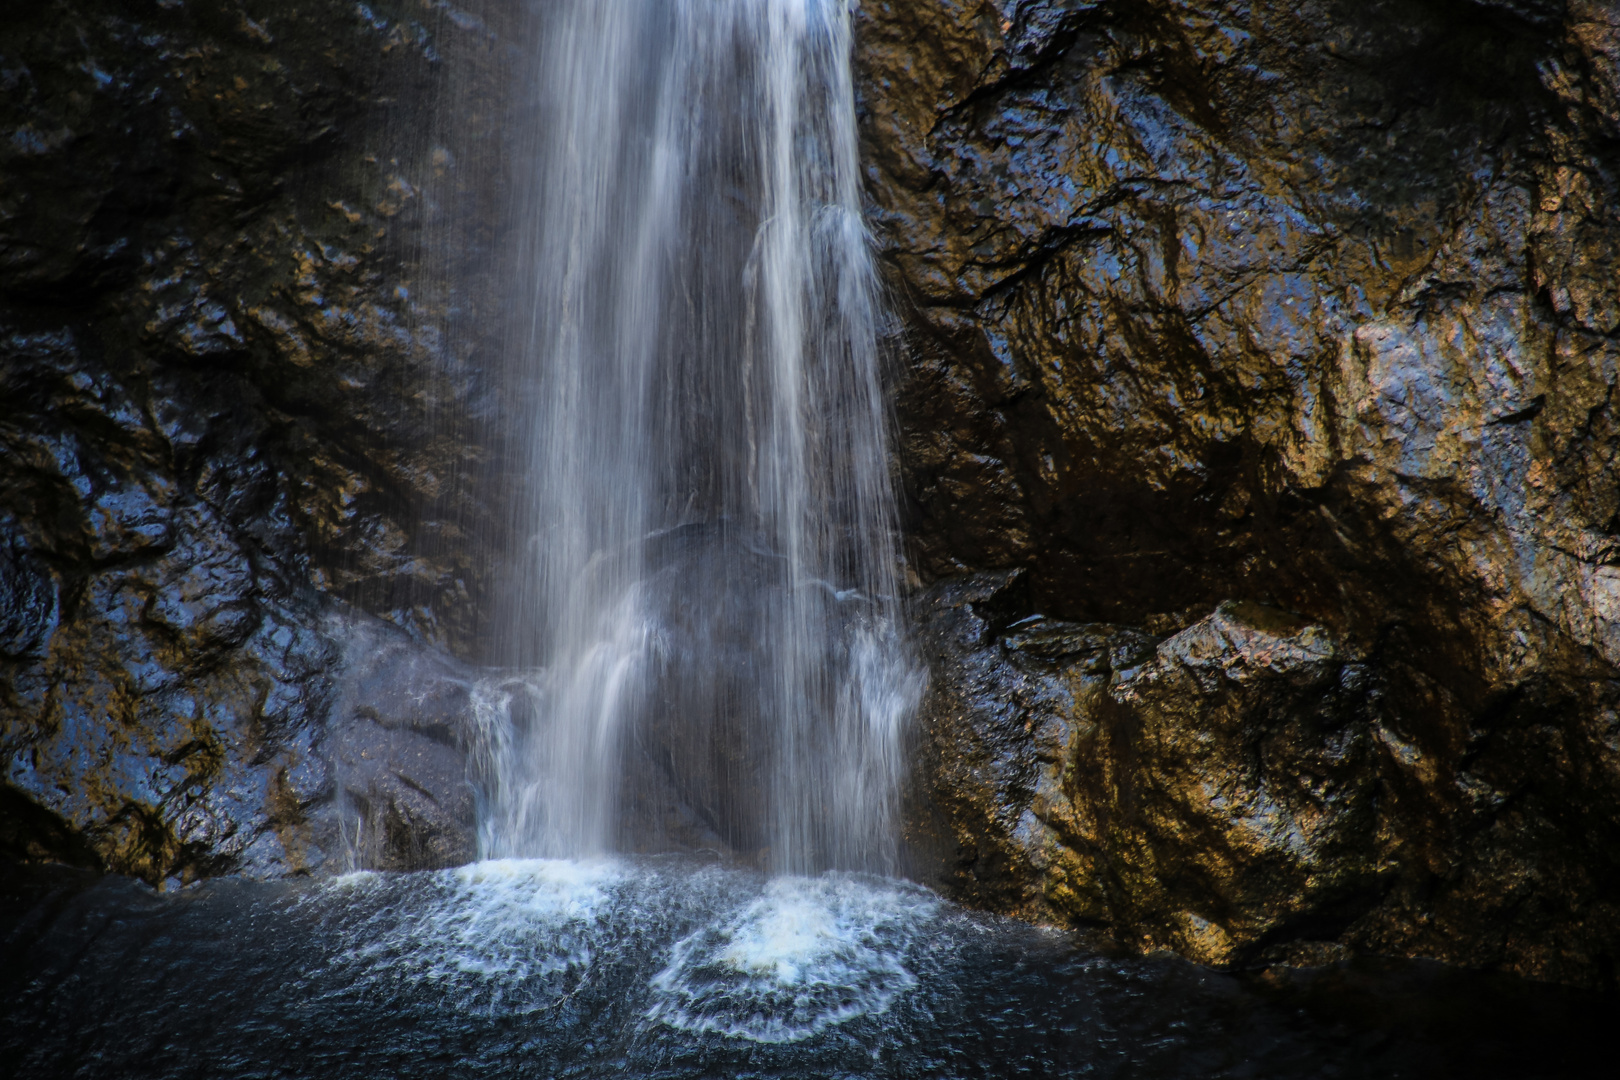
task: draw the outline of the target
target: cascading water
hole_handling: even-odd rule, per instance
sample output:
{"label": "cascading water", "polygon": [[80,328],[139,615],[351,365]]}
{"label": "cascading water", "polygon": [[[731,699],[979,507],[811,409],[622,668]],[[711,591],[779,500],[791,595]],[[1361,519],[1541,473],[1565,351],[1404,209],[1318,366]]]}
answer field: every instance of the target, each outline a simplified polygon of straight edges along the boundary
{"label": "cascading water", "polygon": [[[119,876],[3,861],[62,824],[13,813],[0,847],[0,1071],[26,1077],[501,1077],[1164,1077],[1595,1076],[1609,1064],[1614,997],[1367,959],[1303,970],[1316,949],[1267,949],[1251,977],[1091,948],[1083,937],[958,909],[925,888],[849,868],[889,869],[901,726],[919,688],[895,604],[895,545],[875,347],[873,279],[858,209],[846,0],[531,0],[543,31],[534,59],[537,116],[521,189],[524,299],[511,408],[525,418],[529,452],[521,529],[534,540],[512,600],[512,665],[474,690],[488,740],[477,769],[486,797],[480,863],[419,873],[359,872],[268,882],[229,876],[161,895]],[[460,666],[396,667],[385,641],[361,631],[349,643],[357,672],[328,737],[459,715]],[[680,854],[636,854],[665,845],[650,824],[673,804],[721,842],[782,875]],[[284,771],[270,792],[277,828],[233,843],[301,851],[306,831]],[[212,831],[216,797],[252,797],[236,771],[181,819]],[[452,756],[425,722],[400,741],[429,766]],[[378,777],[408,760],[386,750],[356,734],[355,752]],[[367,816],[367,843],[394,819]],[[672,804],[649,799],[654,780],[675,794]],[[587,855],[617,846],[618,858],[504,858]],[[319,769],[297,762],[301,791]]]}
{"label": "cascading water", "polygon": [[861,214],[845,0],[557,0],[542,11],[534,139],[521,160],[528,171],[521,236],[530,306],[513,346],[537,392],[526,432],[530,485],[522,508],[532,543],[514,598],[512,636],[546,674],[532,709],[492,750],[486,782],[490,805],[482,836],[485,856],[576,856],[615,846],[625,756],[632,743],[665,772],[709,832],[775,870],[892,869],[901,731],[919,690],[896,598],[897,547],[878,363],[875,280]]}

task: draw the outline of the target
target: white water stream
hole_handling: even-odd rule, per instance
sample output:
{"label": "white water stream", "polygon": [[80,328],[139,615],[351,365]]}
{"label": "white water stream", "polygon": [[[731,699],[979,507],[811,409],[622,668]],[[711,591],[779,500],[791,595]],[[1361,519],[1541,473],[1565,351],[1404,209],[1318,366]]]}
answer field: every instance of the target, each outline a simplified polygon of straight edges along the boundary
{"label": "white water stream", "polygon": [[898,554],[876,333],[877,288],[860,206],[848,11],[840,0],[557,0],[541,6],[534,132],[522,158],[525,293],[534,299],[512,343],[539,392],[526,432],[530,486],[523,503],[531,554],[515,587],[511,633],[544,676],[521,719],[493,745],[483,857],[584,856],[621,843],[624,761],[631,745],[662,766],[704,827],[773,870],[893,869],[901,733],[921,687],[896,600]]}

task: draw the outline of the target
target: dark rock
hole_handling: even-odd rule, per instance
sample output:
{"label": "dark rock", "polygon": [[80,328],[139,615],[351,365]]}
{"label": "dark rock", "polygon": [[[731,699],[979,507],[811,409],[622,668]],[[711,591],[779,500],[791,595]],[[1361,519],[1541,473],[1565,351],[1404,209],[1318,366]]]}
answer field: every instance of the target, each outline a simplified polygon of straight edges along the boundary
{"label": "dark rock", "polygon": [[[345,632],[374,612],[411,633],[417,653],[477,649],[486,570],[500,555],[462,542],[468,532],[499,537],[471,464],[493,451],[464,437],[491,395],[477,356],[488,347],[487,231],[498,227],[476,182],[455,167],[498,127],[501,93],[489,92],[504,62],[491,24],[414,4],[323,1],[215,6],[56,0],[8,13],[0,29],[0,741],[7,847],[32,857],[91,862],[155,882],[235,871],[272,876],[346,864],[332,818],[345,791],[333,777],[350,751]],[[469,847],[440,828],[421,857],[437,865]],[[391,749],[403,775],[428,774],[429,748]],[[455,280],[424,268],[423,246],[454,252]],[[372,800],[421,817],[415,797],[390,790]]]}
{"label": "dark rock", "polygon": [[[869,191],[908,352],[897,404],[915,564],[924,581],[972,570],[1023,568],[1022,614],[1181,631],[1233,596],[1298,613],[1332,640],[1334,656],[1245,685],[1163,656],[1124,712],[1142,731],[1199,731],[1227,772],[1228,827],[1193,802],[1181,749],[1154,742],[1151,773],[1133,787],[1106,770],[1071,781],[1081,803],[1124,799],[1142,815],[1131,840],[1170,866],[1202,867],[1173,885],[1108,885],[1108,867],[1025,870],[1035,850],[997,839],[1009,879],[963,878],[964,895],[1022,911],[1049,887],[1092,898],[1048,907],[1048,918],[1104,917],[1197,955],[1240,954],[1294,933],[1571,981],[1605,981],[1620,944],[1607,914],[1620,881],[1620,751],[1612,739],[1620,651],[1614,631],[1615,389],[1620,311],[1611,273],[1620,236],[1620,21],[1604,3],[1132,3],[889,0],[861,5],[858,54]],[[974,702],[986,748],[1015,733],[985,710],[998,699],[1034,731],[1068,706],[1017,703],[1068,684],[1037,680],[997,652],[935,670]],[[1238,843],[1246,816],[1262,805],[1298,822],[1312,799],[1284,782],[1289,768],[1336,791],[1293,862]],[[1264,747],[1292,711],[1291,757],[1269,764]],[[1220,936],[1166,929],[1173,908],[1221,927]],[[987,758],[1034,777],[1015,752],[999,749]],[[1247,648],[1202,622],[1236,657]],[[1375,790],[1379,827],[1364,822]]]}
{"label": "dark rock", "polygon": [[344,665],[346,710],[386,730],[404,730],[420,733],[447,745],[470,749],[477,725],[475,696],[480,674],[447,655],[422,649],[419,643],[384,624],[351,624],[341,630],[350,654]]}
{"label": "dark rock", "polygon": [[491,726],[511,723],[505,711],[490,708],[491,688],[498,688],[499,677],[476,670],[442,652],[424,648],[419,641],[387,622],[347,614],[330,619],[324,627],[331,640],[342,643],[343,655],[334,665],[336,697],[326,712],[313,757],[304,773],[284,777],[285,797],[298,808],[299,837],[315,859],[331,862],[331,868],[407,870],[441,868],[470,862],[477,856],[477,766],[492,740]]}
{"label": "dark rock", "polygon": [[[1545,825],[1561,811],[1533,794],[1504,822],[1492,820],[1472,835],[1436,834],[1433,767],[1398,725],[1403,696],[1323,629],[1272,608],[1230,603],[1174,635],[1159,640],[1125,627],[1014,617],[1018,573],[954,579],[930,589],[919,610],[919,627],[935,679],[923,712],[910,806],[916,871],[973,903],[1062,924],[1105,924],[1119,940],[1148,950],[1173,949],[1207,964],[1245,963],[1342,952],[1348,945],[1373,951],[1467,949],[1466,962],[1490,966],[1536,958],[1542,975],[1570,981],[1602,981],[1600,958],[1567,945],[1573,929],[1602,945],[1606,929],[1566,923],[1572,896],[1547,889],[1547,876],[1572,854],[1570,840]],[[1515,761],[1510,784],[1553,785],[1539,754]],[[1591,880],[1554,880],[1600,910],[1605,901]],[[1452,781],[1482,792],[1487,770],[1474,763]],[[1498,878],[1504,848],[1515,853],[1514,870]],[[1534,852],[1519,829],[1551,846]],[[1522,910],[1501,894],[1516,887]],[[1495,848],[1485,869],[1471,862]]]}
{"label": "dark rock", "polygon": [[1223,962],[1280,937],[1336,937],[1350,916],[1378,898],[1380,858],[1378,799],[1382,778],[1366,671],[1343,658],[1325,631],[1253,604],[1222,604],[1212,615],[1167,639],[1136,668],[1115,668],[1094,740],[1080,747],[1073,788],[1088,808],[1102,842],[1095,875],[1134,924],[1151,928],[1146,941],[1169,944],[1204,962]]}
{"label": "dark rock", "polygon": [[0,523],[0,537],[4,537],[4,546],[0,548],[0,656],[17,657],[29,655],[42,645],[56,625],[59,613],[59,598],[57,582],[45,564],[30,555],[10,523]]}
{"label": "dark rock", "polygon": [[460,865],[476,858],[476,827],[473,791],[467,779],[465,758],[456,748],[411,731],[390,730],[359,718],[338,727],[325,746],[339,772],[344,805],[334,824],[353,831],[346,838],[354,865],[380,869],[410,870]]}

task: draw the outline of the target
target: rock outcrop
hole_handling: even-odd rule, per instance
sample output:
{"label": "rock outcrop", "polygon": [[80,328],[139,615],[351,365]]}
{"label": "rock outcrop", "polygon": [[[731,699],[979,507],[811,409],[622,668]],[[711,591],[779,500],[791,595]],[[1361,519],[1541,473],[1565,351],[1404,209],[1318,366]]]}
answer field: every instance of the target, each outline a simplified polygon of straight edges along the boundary
{"label": "rock outcrop", "polygon": [[53,1],[11,9],[0,24],[0,761],[4,765],[0,855],[79,861],[158,881],[233,871],[275,875],[321,865],[336,850],[317,826],[340,798],[338,717],[348,628],[382,615],[426,649],[474,646],[488,560],[464,539],[489,525],[473,465],[493,453],[463,436],[490,396],[482,361],[489,243],[488,197],[457,164],[499,127],[500,95],[459,84],[457,109],[442,111],[446,66],[501,84],[501,50],[492,29],[442,5],[337,2],[189,4]]}
{"label": "rock outcrop", "polygon": [[[1615,382],[1619,345],[1620,15],[1603,3],[1084,3],[1061,0],[873,0],[861,6],[862,108],[873,215],[905,333],[898,403],[915,564],[924,580],[1017,567],[1019,597],[999,624],[946,585],[929,620],[937,686],[927,719],[942,812],[957,831],[939,871],[980,902],[1061,920],[1102,919],[1120,933],[1213,959],[1250,959],[1308,941],[1433,957],[1584,983],[1610,980],[1620,945],[1620,765]],[[1076,624],[1073,656],[1031,664],[1013,621],[1035,613]],[[1111,631],[1091,624],[1139,626],[1162,640],[1149,660],[1101,661]]]}
{"label": "rock outcrop", "polygon": [[1172,948],[1209,964],[1331,946],[1363,910],[1376,904],[1396,864],[1385,838],[1379,795],[1385,782],[1376,691],[1364,666],[1342,658],[1326,631],[1253,604],[1225,603],[1204,619],[1161,641],[1132,628],[1027,617],[1004,626],[1017,572],[954,581],[935,590],[921,626],[939,677],[921,736],[930,783],[925,796],[941,808],[934,847],[951,858],[950,886],[976,902],[1047,920],[1115,926],[1122,938],[1150,949]]}

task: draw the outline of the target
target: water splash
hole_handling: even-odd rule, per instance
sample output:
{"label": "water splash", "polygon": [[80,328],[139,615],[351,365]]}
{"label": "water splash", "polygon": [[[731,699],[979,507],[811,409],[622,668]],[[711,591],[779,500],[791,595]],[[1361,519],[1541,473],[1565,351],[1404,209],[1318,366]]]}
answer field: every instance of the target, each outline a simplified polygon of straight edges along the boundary
{"label": "water splash", "polygon": [[650,1021],[693,1034],[710,1034],[762,1043],[798,1042],[859,1017],[880,1015],[918,983],[905,957],[938,911],[937,901],[928,893],[887,882],[862,881],[844,874],[814,878],[782,877],[770,881],[763,894],[728,921],[708,924],[674,944],[671,962],[650,981],[656,997],[644,1016]]}
{"label": "water splash", "polygon": [[669,767],[686,805],[729,845],[780,871],[893,867],[901,733],[921,688],[896,601],[898,555],[877,340],[877,291],[867,235],[861,220],[848,13],[842,0],[558,0],[541,8],[534,124],[524,153],[522,293],[532,299],[512,344],[533,395],[525,436],[530,482],[521,504],[533,551],[513,592],[513,661],[546,669],[546,692],[496,751],[484,855],[582,855],[616,846],[624,749],[631,740]]}
{"label": "water splash", "polygon": [[865,875],[831,872],[812,878],[785,876],[767,880],[752,872],[686,864],[597,858],[585,860],[494,860],[445,871],[401,875],[363,871],[322,882],[293,901],[305,934],[328,941],[331,952],[323,967],[325,1004],[396,1001],[414,1010],[441,1008],[492,1016],[557,1016],[559,1010],[597,982],[638,987],[640,1026],[627,1036],[657,1040],[656,1028],[763,1044],[798,1043],[853,1020],[881,1015],[916,987],[943,930],[941,901],[921,887]]}
{"label": "water splash", "polygon": [[405,877],[364,871],[339,877],[303,898],[301,903],[340,944],[328,966],[338,977],[336,995],[413,1000],[430,993],[448,1007],[508,1016],[550,1010],[588,974],[601,939],[624,929],[609,924],[623,917],[627,890],[643,883],[646,874],[634,875],[618,862],[602,860],[502,860],[477,863],[454,870]]}

